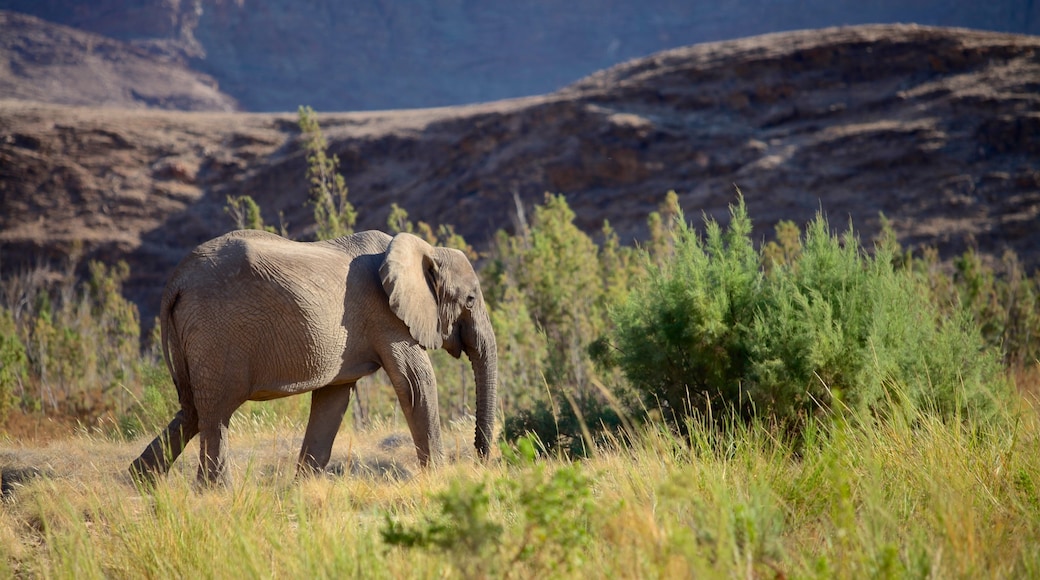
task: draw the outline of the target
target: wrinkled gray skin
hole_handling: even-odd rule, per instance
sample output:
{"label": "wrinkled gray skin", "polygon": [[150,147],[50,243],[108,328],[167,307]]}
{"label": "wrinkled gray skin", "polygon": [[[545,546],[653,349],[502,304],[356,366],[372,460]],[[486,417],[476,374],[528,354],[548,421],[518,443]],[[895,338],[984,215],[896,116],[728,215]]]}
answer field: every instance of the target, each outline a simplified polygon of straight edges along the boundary
{"label": "wrinkled gray skin", "polygon": [[490,449],[497,389],[497,355],[495,338],[474,269],[462,251],[432,246],[410,233],[392,237],[374,230],[323,242],[296,242],[255,230],[236,231],[200,245],[176,268],[165,290],[160,315],[164,355],[178,391],[181,408],[170,423],[129,468],[135,477],[146,481],[166,472],[193,436],[200,436],[200,482],[226,482],[229,420],[236,409],[247,400],[265,400],[312,392],[311,410],[298,463],[298,473],[324,469],[357,380],[383,367],[391,380],[411,432],[420,464],[425,466],[439,457],[441,448],[436,381],[427,349],[443,348],[457,358],[465,351],[474,370],[476,389],[476,450],[485,459]]}

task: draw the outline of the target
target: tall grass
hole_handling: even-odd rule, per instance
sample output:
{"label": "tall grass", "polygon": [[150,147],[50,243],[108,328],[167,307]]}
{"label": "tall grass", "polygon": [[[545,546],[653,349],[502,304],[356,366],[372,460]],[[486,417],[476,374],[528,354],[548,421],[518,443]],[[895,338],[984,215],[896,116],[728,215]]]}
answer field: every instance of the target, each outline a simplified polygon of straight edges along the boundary
{"label": "tall grass", "polygon": [[[237,419],[232,426],[235,483],[228,489],[194,490],[190,458],[150,494],[141,494],[122,473],[141,442],[126,444],[89,433],[35,452],[5,443],[5,457],[46,464],[49,473],[16,490],[0,512],[0,572],[7,576],[110,578],[189,576],[427,578],[457,575],[464,577],[805,577],[809,578],[918,577],[969,578],[1036,577],[1040,569],[1040,426],[1035,409],[1020,400],[984,424],[944,419],[901,402],[889,416],[848,417],[828,422],[810,421],[796,442],[763,421],[739,422],[721,431],[706,423],[690,423],[685,437],[656,423],[641,428],[626,445],[600,444],[584,462],[536,454],[527,443],[506,449],[486,467],[465,455],[429,472],[416,471],[410,447],[387,453],[384,442],[403,432],[403,424],[341,435],[332,461],[358,466],[396,461],[401,469],[391,478],[379,470],[347,469],[345,475],[292,481],[293,448],[303,430],[298,424]],[[470,429],[448,430],[466,449]],[[421,540],[401,542],[394,529]]]}

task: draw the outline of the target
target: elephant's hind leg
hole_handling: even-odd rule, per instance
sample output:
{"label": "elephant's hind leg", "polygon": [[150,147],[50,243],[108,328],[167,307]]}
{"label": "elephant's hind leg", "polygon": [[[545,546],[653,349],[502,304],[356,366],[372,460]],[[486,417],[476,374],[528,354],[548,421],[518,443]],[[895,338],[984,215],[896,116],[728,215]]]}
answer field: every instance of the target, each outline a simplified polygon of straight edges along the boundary
{"label": "elephant's hind leg", "polygon": [[331,385],[312,391],[309,418],[297,466],[297,476],[324,470],[330,459],[332,447],[350,401],[352,391],[356,388],[356,382],[340,385]]}
{"label": "elephant's hind leg", "polygon": [[197,416],[182,409],[176,413],[174,417],[165,429],[157,436],[131,465],[129,470],[132,477],[139,483],[149,483],[154,481],[156,477],[167,473],[171,465],[179,456],[187,444],[198,432],[198,423]]}
{"label": "elephant's hind leg", "polygon": [[200,448],[200,461],[197,478],[200,485],[207,485],[218,484],[225,485],[229,483],[227,469],[228,447],[228,435],[230,415],[216,415],[212,414],[204,415],[200,413],[199,424]]}

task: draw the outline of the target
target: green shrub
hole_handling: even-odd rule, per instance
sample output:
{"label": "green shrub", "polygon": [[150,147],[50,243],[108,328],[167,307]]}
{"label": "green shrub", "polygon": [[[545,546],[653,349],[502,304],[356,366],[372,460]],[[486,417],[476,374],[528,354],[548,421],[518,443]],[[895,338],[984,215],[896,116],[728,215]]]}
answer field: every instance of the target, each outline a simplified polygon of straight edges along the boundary
{"label": "green shrub", "polygon": [[417,549],[436,550],[449,554],[452,561],[466,577],[484,577],[490,573],[495,563],[492,559],[494,552],[501,546],[502,526],[489,516],[490,495],[483,482],[466,482],[454,480],[447,491],[437,494],[434,499],[440,504],[440,511],[414,526],[408,526],[391,517],[388,513],[384,514],[384,526],[380,532],[386,545]]}
{"label": "green shrub", "polygon": [[17,393],[24,393],[24,383],[28,375],[28,360],[25,348],[18,335],[16,326],[11,312],[5,308],[0,308],[0,425],[5,420],[8,413],[17,403]]}
{"label": "green shrub", "polygon": [[80,332],[85,335],[95,334],[95,343],[84,347],[93,346],[98,353],[98,371],[105,389],[123,387],[132,377],[140,357],[141,332],[137,307],[122,295],[122,286],[130,274],[129,266],[123,260],[110,268],[99,262],[93,261],[88,264],[90,273],[87,301],[91,306],[91,322]]}
{"label": "green shrub", "polygon": [[[590,340],[602,332],[606,317],[604,300],[605,288],[596,243],[574,224],[575,215],[562,196],[547,194],[543,205],[535,206],[531,228],[514,237],[499,231],[494,252],[496,276],[488,286],[493,308],[506,300],[508,286],[514,286],[518,292],[513,298],[522,298],[526,312],[543,335],[548,347],[541,371],[551,386],[569,385],[577,390],[580,399],[589,386],[589,376],[593,369],[585,351]],[[507,316],[514,317],[517,312],[509,312]]]}
{"label": "green shrub", "polygon": [[524,562],[532,572],[531,577],[552,577],[572,569],[582,562],[583,550],[592,545],[593,537],[590,531],[597,516],[592,494],[593,481],[579,465],[571,463],[553,468],[537,460],[535,441],[528,437],[519,439],[515,446],[502,445],[503,456],[511,467],[511,473],[499,480],[496,486],[501,501],[509,505],[516,505],[520,516],[513,531],[513,539],[506,544],[510,562]]}
{"label": "green shrub", "polygon": [[807,415],[832,411],[836,405],[882,412],[893,397],[904,397],[915,404],[948,416],[963,412],[986,412],[1005,385],[994,353],[988,349],[968,316],[946,316],[931,300],[924,280],[908,269],[893,267],[899,248],[889,241],[879,245],[871,257],[860,246],[851,228],[840,238],[832,234],[822,214],[809,224],[799,250],[787,252],[784,260],[771,260],[765,274],[762,254],[753,247],[750,221],[742,199],[732,207],[728,229],[709,219],[703,240],[687,223],[680,223],[674,234],[674,258],[653,269],[647,279],[614,314],[616,361],[650,408],[662,408],[669,417],[736,413],[744,417],[764,414],[784,424],[795,424]]}
{"label": "green shrub", "polygon": [[1019,366],[1035,364],[1040,356],[1040,273],[1031,278],[1026,275],[1016,255],[1008,250],[997,264],[988,264],[972,249],[953,261],[955,270],[952,283],[937,285],[937,289],[946,291],[948,295],[938,295],[941,304],[952,303],[962,312],[977,321],[987,343],[999,349],[1006,364]]}
{"label": "green shrub", "polygon": [[[582,562],[582,550],[593,543],[590,521],[596,514],[591,489],[592,481],[579,466],[571,464],[553,468],[538,460],[535,443],[532,438],[520,438],[515,446],[502,446],[503,455],[511,470],[489,486],[483,482],[453,480],[447,490],[433,497],[439,505],[439,512],[413,525],[407,525],[385,512],[381,536],[386,545],[412,549],[436,550],[448,554],[453,565],[467,578],[509,576],[522,569],[521,577],[551,577],[570,570]],[[493,502],[515,516],[508,522],[498,522],[492,511]]]}
{"label": "green shrub", "polygon": [[602,240],[600,246],[574,223],[576,217],[562,195],[546,194],[544,204],[535,206],[530,224],[523,223],[517,236],[498,231],[489,261],[483,269],[483,283],[499,348],[499,373],[501,405],[506,415],[505,434],[508,441],[532,432],[550,449],[587,454],[588,437],[582,430],[587,429],[595,439],[614,431],[621,422],[616,410],[602,395],[605,386],[622,393],[625,388],[616,370],[595,365],[590,350],[610,327],[608,311],[613,302],[624,298],[630,286],[643,272],[635,248],[622,246],[615,231],[606,222],[601,230]]}
{"label": "green shrub", "polygon": [[39,271],[23,278],[13,277],[5,282],[22,289],[16,293],[21,322],[11,325],[12,336],[20,341],[24,350],[28,382],[33,385],[32,391],[24,390],[20,401],[27,409],[59,411],[87,418],[113,408],[120,408],[125,402],[120,395],[136,382],[137,367],[140,361],[140,328],[136,306],[122,296],[122,286],[129,275],[129,268],[124,261],[110,267],[96,261],[88,263],[89,279],[80,283],[74,276],[75,269],[71,264],[67,273],[54,282],[52,272]]}
{"label": "green shrub", "polygon": [[627,301],[614,311],[613,353],[629,381],[643,396],[645,404],[652,409],[660,408],[676,418],[695,408],[705,411],[716,405],[740,405],[746,403],[739,378],[746,375],[749,345],[742,333],[753,319],[763,286],[757,256],[749,238],[750,222],[743,213],[735,213],[730,229],[725,231],[714,221],[708,221],[706,246],[688,225],[680,223],[674,234],[673,257],[655,266],[649,264],[647,279],[630,293]]}

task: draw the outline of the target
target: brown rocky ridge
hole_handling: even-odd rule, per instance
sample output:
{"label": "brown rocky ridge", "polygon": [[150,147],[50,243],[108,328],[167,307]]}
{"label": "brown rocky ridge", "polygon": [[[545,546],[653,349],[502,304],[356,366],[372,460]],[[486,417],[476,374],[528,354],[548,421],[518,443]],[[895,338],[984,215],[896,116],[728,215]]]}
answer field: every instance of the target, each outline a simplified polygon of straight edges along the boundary
{"label": "brown rocky ridge", "polygon": [[[739,186],[762,239],[781,218],[803,223],[822,208],[837,229],[851,220],[865,241],[877,232],[880,211],[890,218],[900,240],[908,246],[935,245],[947,259],[974,243],[987,256],[1014,249],[1030,269],[1040,264],[1040,37],[904,25],[803,30],[665,51],[599,72],[553,94],[460,107],[358,113],[318,112],[360,215],[359,228],[383,228],[392,201],[407,209],[414,220],[452,224],[480,249],[496,229],[512,229],[515,195],[526,205],[540,202],[545,191],[564,193],[586,231],[597,232],[606,218],[628,242],[645,237],[645,216],[674,188],[688,217],[698,222],[701,212],[724,220]],[[223,209],[227,195],[252,194],[272,224],[283,210],[292,236],[306,239],[314,231],[295,114],[202,113],[57,106],[5,100],[0,108],[0,267],[6,273],[61,256],[78,242],[87,257],[129,260],[133,274],[127,289],[147,317],[155,311],[166,274],[192,246],[233,227]]]}

